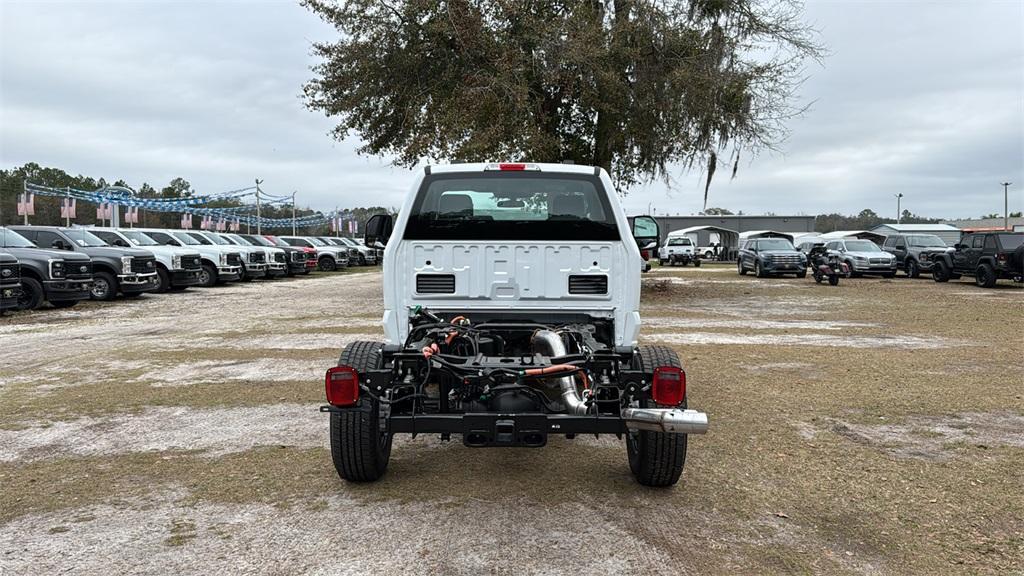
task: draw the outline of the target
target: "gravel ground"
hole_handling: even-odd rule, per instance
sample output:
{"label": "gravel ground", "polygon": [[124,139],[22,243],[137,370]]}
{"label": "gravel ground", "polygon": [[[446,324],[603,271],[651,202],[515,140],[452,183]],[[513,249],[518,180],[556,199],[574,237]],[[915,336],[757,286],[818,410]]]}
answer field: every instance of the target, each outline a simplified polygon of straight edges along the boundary
{"label": "gravel ground", "polygon": [[261,282],[0,317],[0,574],[223,573],[270,574],[559,574],[800,573],[869,574],[1024,573],[1024,335],[1024,290],[1011,286],[985,291],[964,283],[936,284],[928,280],[845,279],[835,288],[804,280],[739,278],[731,267],[656,269],[644,277],[643,341],[672,344],[687,364],[691,405],[710,412],[711,433],[691,439],[683,480],[671,490],[647,490],[631,480],[622,443],[613,438],[552,438],[547,449],[472,450],[431,437],[397,438],[388,475],[373,486],[340,482],[329,461],[320,375],[349,341],[380,338],[380,274],[356,271],[287,281]]}

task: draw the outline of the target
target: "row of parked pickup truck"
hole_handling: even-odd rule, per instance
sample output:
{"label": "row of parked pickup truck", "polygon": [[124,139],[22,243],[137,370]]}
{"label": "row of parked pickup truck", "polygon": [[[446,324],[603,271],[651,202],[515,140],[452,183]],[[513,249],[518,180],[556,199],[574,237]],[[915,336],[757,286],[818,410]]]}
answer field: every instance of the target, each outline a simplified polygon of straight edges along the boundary
{"label": "row of parked pickup truck", "polygon": [[84,299],[111,300],[119,294],[130,297],[145,293],[183,290],[191,286],[210,287],[220,283],[309,274],[311,270],[332,271],[342,267],[375,265],[381,261],[383,252],[379,247],[365,245],[358,239],[321,236],[281,236],[168,229],[34,226],[0,226],[0,310],[32,310],[47,303],[57,308],[69,307]]}

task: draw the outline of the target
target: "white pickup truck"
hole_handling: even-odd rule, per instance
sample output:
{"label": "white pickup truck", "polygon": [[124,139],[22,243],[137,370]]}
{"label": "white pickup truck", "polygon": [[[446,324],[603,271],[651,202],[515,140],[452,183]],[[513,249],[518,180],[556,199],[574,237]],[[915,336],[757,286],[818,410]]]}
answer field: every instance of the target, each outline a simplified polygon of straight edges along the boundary
{"label": "white pickup truck", "polygon": [[181,247],[186,247],[199,253],[201,257],[200,287],[210,287],[220,283],[239,280],[241,276],[242,265],[240,252],[232,251],[218,245],[204,244],[198,241],[184,231],[159,229],[138,229],[160,244]]}
{"label": "white pickup truck", "polygon": [[551,435],[605,434],[625,439],[629,466],[639,483],[656,487],[676,484],[684,466],[688,434],[705,433],[708,423],[705,413],[687,408],[687,378],[676,352],[666,346],[638,345],[641,254],[608,174],[598,168],[574,165],[503,163],[430,166],[417,176],[395,222],[390,214],[375,215],[365,225],[367,243],[386,242],[383,274],[385,342],[358,341],[343,349],[338,365],[328,369],[325,379],[332,459],[339,476],[350,481],[373,481],[385,474],[395,434],[459,435],[468,447],[542,447]]}
{"label": "white pickup truck", "polygon": [[662,266],[679,264],[686,266],[692,263],[695,267],[699,267],[701,262],[699,254],[696,253],[696,247],[690,237],[669,237],[664,245],[660,247],[658,252],[659,262]]}

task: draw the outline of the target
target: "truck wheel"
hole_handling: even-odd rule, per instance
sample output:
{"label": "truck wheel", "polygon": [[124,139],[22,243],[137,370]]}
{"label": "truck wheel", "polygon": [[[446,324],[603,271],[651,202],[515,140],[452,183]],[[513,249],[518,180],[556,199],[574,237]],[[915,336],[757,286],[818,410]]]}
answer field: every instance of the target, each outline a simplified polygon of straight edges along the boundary
{"label": "truck wheel", "polygon": [[323,257],[318,260],[318,266],[321,271],[335,271],[337,267],[336,263],[334,259],[330,257]]}
{"label": "truck wheel", "polygon": [[747,272],[743,266],[742,261],[743,260],[737,260],[737,266],[738,274],[741,275],[745,275],[748,273]]}
{"label": "truck wheel", "polygon": [[108,301],[113,300],[117,293],[117,282],[113,275],[107,272],[99,271],[93,273],[93,282],[90,292],[92,300]]}
{"label": "truck wheel", "polygon": [[839,274],[833,274],[828,277],[829,283],[830,285],[835,286],[839,284],[840,278]]}
{"label": "truck wheel", "polygon": [[[626,438],[627,453],[632,473],[639,483],[646,486],[662,487],[676,485],[685,464],[687,442],[687,434],[681,434],[646,431],[640,430],[627,433]],[[650,345],[639,347],[640,368],[646,373],[652,372],[656,366],[669,366],[682,367],[675,351],[665,346]]]}
{"label": "truck wheel", "polygon": [[918,278],[920,274],[919,267],[915,259],[909,258],[905,264],[905,270],[907,277],[912,278]]}
{"label": "truck wheel", "polygon": [[157,267],[157,271],[158,285],[155,292],[160,293],[165,293],[171,288],[171,284],[169,275],[165,269],[161,267]]}
{"label": "truck wheel", "polygon": [[211,264],[203,263],[201,268],[200,277],[200,286],[208,288],[214,286],[217,282],[217,269]]}
{"label": "truck wheel", "polygon": [[935,282],[947,282],[949,279],[949,270],[944,262],[939,261],[934,263],[932,269],[932,277]]}
{"label": "truck wheel", "polygon": [[807,274],[806,269],[802,271],[795,274],[795,277],[800,279],[805,278]]}
{"label": "truck wheel", "polygon": [[17,300],[16,310],[34,310],[40,307],[44,298],[44,291],[41,283],[33,278],[23,276],[21,279],[21,293]]}
{"label": "truck wheel", "polygon": [[[392,436],[385,430],[381,430],[378,412],[379,406],[375,401],[366,409],[353,409],[340,412],[332,412],[330,416],[330,440],[332,461],[340,477],[351,482],[369,482],[377,480],[385,473],[391,452]],[[347,346],[340,356],[339,365],[348,365],[360,372],[379,367],[381,360],[380,350],[384,344],[378,342],[356,341]]]}
{"label": "truck wheel", "polygon": [[706,251],[704,254],[704,258],[710,260],[715,255],[710,251]]}
{"label": "truck wheel", "polygon": [[976,283],[979,287],[986,288],[990,288],[994,287],[997,281],[997,277],[992,266],[986,263],[983,263],[977,268],[975,278]]}
{"label": "truck wheel", "polygon": [[701,266],[701,262],[698,258],[698,260],[694,260],[694,267],[699,267]]}

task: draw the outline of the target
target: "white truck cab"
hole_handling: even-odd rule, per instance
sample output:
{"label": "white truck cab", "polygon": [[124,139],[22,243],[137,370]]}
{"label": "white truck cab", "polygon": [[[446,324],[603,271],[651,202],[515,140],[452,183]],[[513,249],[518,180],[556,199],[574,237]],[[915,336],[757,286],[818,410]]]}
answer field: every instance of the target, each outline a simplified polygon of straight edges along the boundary
{"label": "white truck cab", "polygon": [[686,407],[686,375],[675,351],[663,346],[638,346],[641,261],[639,246],[657,237],[657,223],[650,217],[635,217],[632,231],[608,175],[599,168],[564,164],[496,163],[431,166],[418,173],[396,221],[390,214],[375,215],[365,225],[367,243],[385,242],[383,324],[387,342],[354,342],[343,351],[338,365],[328,370],[325,382],[331,425],[332,458],[339,475],[351,481],[372,481],[384,474],[391,449],[390,437],[398,433],[438,433],[444,439],[459,433],[466,447],[545,446],[549,435],[614,434],[625,438],[632,472],[641,484],[660,486],[675,484],[683,468],[687,435],[706,432],[707,415]]}

